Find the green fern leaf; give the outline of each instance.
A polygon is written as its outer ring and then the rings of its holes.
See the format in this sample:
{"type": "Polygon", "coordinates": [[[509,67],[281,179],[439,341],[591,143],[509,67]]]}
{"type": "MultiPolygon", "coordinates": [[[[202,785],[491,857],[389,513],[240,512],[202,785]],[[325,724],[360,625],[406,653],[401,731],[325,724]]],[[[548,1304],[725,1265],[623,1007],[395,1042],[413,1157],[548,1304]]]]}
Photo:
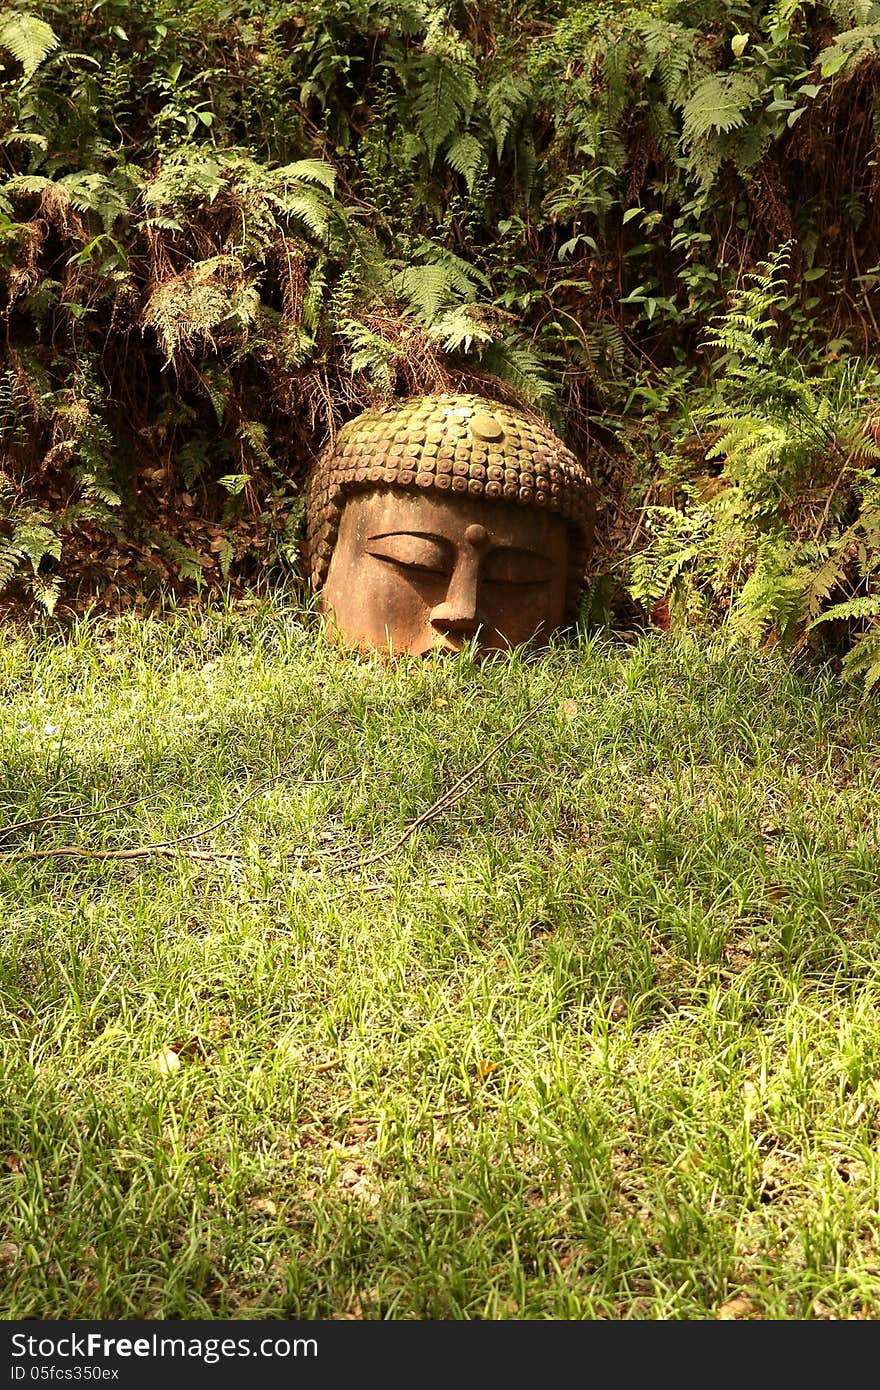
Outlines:
{"type": "Polygon", "coordinates": [[[486,152],[480,141],[473,135],[463,134],[453,141],[448,148],[445,155],[447,163],[464,178],[469,193],[473,193],[474,187],[479,177],[485,174],[487,166],[486,152]]]}
{"type": "Polygon", "coordinates": [[[843,658],[843,674],[851,681],[861,681],[865,694],[870,694],[880,681],[880,633],[871,632],[862,634],[855,639],[853,647],[843,658]]]}
{"type": "Polygon", "coordinates": [[[129,205],[118,189],[102,174],[97,172],[87,173],[80,172],[66,176],[60,180],[61,186],[65,188],[74,207],[80,211],[96,213],[100,216],[105,233],[109,233],[117,219],[129,216],[129,205]]]}
{"type": "Polygon", "coordinates": [[[687,87],[686,80],[694,63],[694,42],[698,35],[697,30],[651,17],[643,20],[638,24],[638,31],[643,40],[648,70],[654,69],[660,77],[666,103],[674,107],[679,107],[683,104],[687,87]]]}
{"type": "MultiPolygon", "coordinates": [[[[187,441],[177,454],[175,461],[180,470],[185,485],[189,490],[194,484],[207,470],[210,462],[209,447],[206,437],[202,434],[198,434],[187,441]]],[[[224,410],[221,414],[220,423],[222,423],[222,414],[226,412],[224,399],[224,410]]]]}
{"type": "Polygon", "coordinates": [[[275,465],[267,446],[268,432],[266,426],[258,421],[244,421],[239,430],[239,436],[249,447],[255,458],[265,467],[271,470],[275,465]]]}
{"type": "Polygon", "coordinates": [[[298,193],[292,193],[286,196],[283,203],[284,210],[304,224],[323,246],[327,242],[330,218],[330,212],[326,204],[319,199],[314,193],[304,190],[298,193]]]}
{"type": "Polygon", "coordinates": [[[441,343],[445,351],[469,353],[476,343],[487,344],[493,342],[495,335],[487,326],[479,306],[469,305],[460,305],[437,317],[429,329],[429,336],[441,343]]]}
{"type": "Polygon", "coordinates": [[[431,54],[424,54],[413,66],[417,84],[411,110],[426,148],[429,164],[433,165],[440,147],[456,129],[465,124],[472,112],[478,92],[476,81],[468,69],[452,64],[431,54]]]}
{"type": "Polygon", "coordinates": [[[856,27],[837,35],[833,44],[823,50],[820,56],[821,73],[825,77],[851,72],[864,60],[880,53],[880,24],[873,23],[856,27]]]}
{"type": "Polygon", "coordinates": [[[501,160],[505,144],[514,125],[519,122],[526,111],[531,94],[531,85],[527,79],[511,74],[505,74],[489,85],[485,98],[490,127],[495,142],[497,158],[501,160]]]}
{"type": "Polygon", "coordinates": [[[4,590],[15,576],[19,561],[18,553],[9,540],[0,538],[0,591],[4,590]]]}
{"type": "Polygon", "coordinates": [[[14,175],[4,182],[4,188],[6,192],[13,195],[20,194],[25,195],[42,194],[45,190],[53,185],[53,180],[39,175],[14,175]]]}
{"type": "Polygon", "coordinates": [[[392,345],[357,320],[346,319],[341,326],[340,333],[348,342],[351,353],[351,374],[362,372],[384,393],[390,394],[393,386],[393,365],[395,353],[392,345]]]}
{"type": "Polygon", "coordinates": [[[284,183],[316,183],[332,194],[335,190],[336,172],[332,165],[318,159],[302,159],[272,171],[272,180],[284,183]]]}
{"type": "MultiPolygon", "coordinates": [[[[843,29],[864,25],[872,24],[880,19],[880,3],[876,0],[825,0],[825,5],[832,19],[843,29]]],[[[794,0],[788,0],[788,4],[794,4],[794,0]]]]}
{"type": "Polygon", "coordinates": [[[439,313],[457,303],[474,301],[477,291],[477,280],[482,279],[476,270],[458,257],[439,248],[431,248],[432,259],[428,264],[407,266],[394,275],[391,282],[393,290],[426,325],[431,326],[439,313]]]}
{"type": "Polygon", "coordinates": [[[43,151],[48,150],[48,141],[45,135],[37,132],[14,129],[0,137],[0,146],[9,145],[19,143],[33,146],[43,151]]]}
{"type": "Polygon", "coordinates": [[[734,72],[725,75],[713,74],[706,77],[698,84],[683,108],[684,135],[687,142],[694,142],[714,134],[724,134],[744,126],[751,107],[760,96],[760,88],[753,78],[743,73],[734,72]]]}
{"type": "Polygon", "coordinates": [[[60,592],[61,582],[59,577],[34,575],[30,579],[30,590],[35,600],[50,617],[54,612],[60,592]]]}
{"type": "Polygon", "coordinates": [[[552,407],[556,401],[556,386],[547,373],[546,363],[529,344],[512,333],[503,338],[490,343],[481,356],[480,363],[482,367],[510,384],[527,401],[552,407]]]}
{"type": "Polygon", "coordinates": [[[444,266],[437,264],[407,267],[396,275],[393,282],[395,290],[407,303],[412,311],[428,324],[432,323],[438,314],[456,300],[456,282],[444,266]]]}
{"type": "Polygon", "coordinates": [[[87,477],[81,480],[84,485],[84,497],[90,500],[96,500],[101,502],[107,507],[121,507],[121,497],[116,491],[100,480],[87,477]]]}
{"type": "Polygon", "coordinates": [[[48,23],[28,13],[8,12],[0,17],[0,46],[10,51],[22,65],[24,81],[29,81],[46,57],[58,47],[60,41],[48,23]]]}
{"type": "Polygon", "coordinates": [[[833,605],[826,610],[810,624],[810,628],[814,628],[822,623],[832,621],[857,619],[880,616],[880,596],[858,596],[849,600],[833,605]]]}
{"type": "Polygon", "coordinates": [[[817,616],[828,597],[845,579],[847,560],[847,552],[836,548],[834,553],[827,558],[814,572],[810,578],[805,590],[805,604],[807,615],[817,623],[823,619],[817,616]]]}
{"type": "Polygon", "coordinates": [[[61,554],[61,542],[55,531],[38,519],[35,514],[21,521],[15,526],[12,537],[12,545],[20,558],[29,560],[35,575],[43,558],[49,556],[57,560],[61,554]]]}

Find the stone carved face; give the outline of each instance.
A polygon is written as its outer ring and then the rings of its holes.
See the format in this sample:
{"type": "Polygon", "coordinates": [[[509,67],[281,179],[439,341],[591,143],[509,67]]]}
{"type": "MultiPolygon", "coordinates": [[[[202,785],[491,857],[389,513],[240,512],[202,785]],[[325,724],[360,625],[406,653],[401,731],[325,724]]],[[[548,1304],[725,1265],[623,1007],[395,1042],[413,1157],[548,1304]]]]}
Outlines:
{"type": "Polygon", "coordinates": [[[351,420],[319,456],[307,482],[304,560],[313,585],[323,590],[322,605],[335,638],[364,650],[422,655],[437,650],[453,653],[471,639],[479,652],[498,650],[545,637],[574,616],[592,539],[594,502],[592,483],[583,466],[542,421],[512,406],[475,395],[438,394],[409,398],[351,420]]]}
{"type": "Polygon", "coordinates": [[[565,612],[569,551],[569,528],[561,516],[473,498],[379,488],[351,495],[343,510],[337,540],[323,592],[322,605],[340,639],[359,648],[424,656],[436,650],[453,653],[473,638],[479,652],[503,649],[549,635],[562,623],[565,612]]]}

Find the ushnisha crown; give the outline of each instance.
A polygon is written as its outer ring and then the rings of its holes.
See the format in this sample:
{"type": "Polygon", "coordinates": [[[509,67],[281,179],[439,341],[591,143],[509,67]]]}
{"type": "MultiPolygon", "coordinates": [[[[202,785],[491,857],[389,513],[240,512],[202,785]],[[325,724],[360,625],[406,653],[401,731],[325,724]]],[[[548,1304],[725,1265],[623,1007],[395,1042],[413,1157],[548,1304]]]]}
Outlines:
{"type": "Polygon", "coordinates": [[[554,512],[569,522],[571,541],[566,604],[567,618],[573,617],[582,586],[592,538],[594,511],[593,485],[584,467],[543,422],[515,408],[475,395],[440,394],[412,397],[379,410],[367,412],[346,424],[318,459],[307,483],[305,557],[309,576],[316,587],[324,586],[345,502],[351,494],[381,487],[410,490],[435,489],[442,494],[488,500],[554,512]]]}

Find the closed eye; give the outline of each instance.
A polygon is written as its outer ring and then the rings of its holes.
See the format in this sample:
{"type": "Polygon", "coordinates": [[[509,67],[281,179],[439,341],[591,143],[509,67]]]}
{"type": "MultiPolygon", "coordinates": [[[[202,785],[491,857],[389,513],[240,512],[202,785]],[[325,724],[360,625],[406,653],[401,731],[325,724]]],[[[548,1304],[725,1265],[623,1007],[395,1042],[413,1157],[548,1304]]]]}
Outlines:
{"type": "Polygon", "coordinates": [[[553,565],[548,557],[539,553],[521,549],[499,547],[489,552],[485,559],[481,576],[485,582],[498,584],[521,585],[534,585],[547,583],[552,577],[553,565]]]}
{"type": "Polygon", "coordinates": [[[448,576],[452,573],[453,557],[449,545],[441,539],[419,533],[393,533],[370,538],[365,547],[368,554],[378,559],[398,566],[426,573],[448,576]]]}

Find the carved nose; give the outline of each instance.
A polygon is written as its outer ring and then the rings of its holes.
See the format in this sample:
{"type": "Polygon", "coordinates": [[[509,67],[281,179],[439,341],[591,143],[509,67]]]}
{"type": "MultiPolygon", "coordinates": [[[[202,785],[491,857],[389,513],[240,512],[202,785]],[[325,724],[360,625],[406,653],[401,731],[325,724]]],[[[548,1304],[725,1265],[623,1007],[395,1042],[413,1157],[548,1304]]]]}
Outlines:
{"type": "Polygon", "coordinates": [[[482,626],[475,605],[472,612],[463,611],[461,606],[447,601],[437,606],[431,611],[430,618],[431,625],[440,632],[454,632],[472,635],[482,626]]]}
{"type": "Polygon", "coordinates": [[[430,624],[439,632],[453,632],[466,635],[474,635],[483,623],[483,617],[478,608],[478,588],[476,568],[468,566],[456,572],[453,576],[444,602],[435,606],[430,613],[430,624]]]}

